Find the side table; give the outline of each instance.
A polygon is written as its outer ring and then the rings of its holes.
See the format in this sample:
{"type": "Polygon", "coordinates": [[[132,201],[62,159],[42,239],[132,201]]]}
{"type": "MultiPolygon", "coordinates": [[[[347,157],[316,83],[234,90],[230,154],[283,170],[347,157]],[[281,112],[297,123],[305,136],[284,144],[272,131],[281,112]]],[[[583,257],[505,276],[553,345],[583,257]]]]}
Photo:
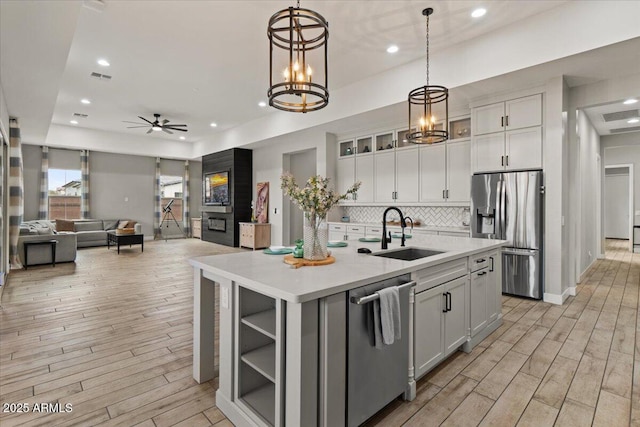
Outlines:
{"type": "Polygon", "coordinates": [[[28,267],[28,251],[29,247],[34,246],[46,245],[50,245],[52,264],[54,268],[55,266],[56,248],[57,244],[57,240],[45,240],[43,241],[30,241],[24,242],[24,265],[25,271],[28,267]]]}

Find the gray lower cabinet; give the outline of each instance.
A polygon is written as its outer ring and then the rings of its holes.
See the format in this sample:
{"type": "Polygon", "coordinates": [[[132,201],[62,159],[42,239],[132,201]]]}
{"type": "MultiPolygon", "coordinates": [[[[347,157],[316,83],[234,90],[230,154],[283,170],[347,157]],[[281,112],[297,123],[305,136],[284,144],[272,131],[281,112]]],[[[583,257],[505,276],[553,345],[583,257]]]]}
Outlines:
{"type": "Polygon", "coordinates": [[[499,319],[501,311],[501,258],[499,250],[486,253],[483,253],[470,258],[471,272],[470,295],[470,334],[472,338],[485,331],[487,327],[499,319]]]}
{"type": "Polygon", "coordinates": [[[469,280],[467,275],[460,277],[416,294],[415,298],[414,319],[414,353],[415,379],[419,378],[438,364],[451,353],[464,344],[467,339],[468,311],[467,297],[469,280]]]}
{"type": "Polygon", "coordinates": [[[277,300],[257,293],[242,287],[238,287],[239,294],[237,311],[238,317],[236,362],[237,370],[235,389],[237,393],[236,398],[250,416],[259,424],[271,426],[279,426],[284,424],[282,418],[284,402],[282,397],[283,389],[283,337],[281,319],[282,304],[277,300]]]}

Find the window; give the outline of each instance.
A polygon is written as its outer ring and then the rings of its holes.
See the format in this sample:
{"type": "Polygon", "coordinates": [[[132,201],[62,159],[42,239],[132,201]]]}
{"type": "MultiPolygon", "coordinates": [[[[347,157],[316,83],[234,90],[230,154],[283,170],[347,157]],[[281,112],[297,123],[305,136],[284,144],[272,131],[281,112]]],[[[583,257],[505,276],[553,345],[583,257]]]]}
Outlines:
{"type": "Polygon", "coordinates": [[[49,199],[49,219],[77,219],[81,217],[81,170],[52,169],[48,169],[49,199]]]}
{"type": "Polygon", "coordinates": [[[175,176],[161,175],[160,181],[161,207],[164,209],[170,202],[173,198],[174,202],[171,206],[171,212],[177,221],[181,221],[183,217],[183,176],[175,176]]]}

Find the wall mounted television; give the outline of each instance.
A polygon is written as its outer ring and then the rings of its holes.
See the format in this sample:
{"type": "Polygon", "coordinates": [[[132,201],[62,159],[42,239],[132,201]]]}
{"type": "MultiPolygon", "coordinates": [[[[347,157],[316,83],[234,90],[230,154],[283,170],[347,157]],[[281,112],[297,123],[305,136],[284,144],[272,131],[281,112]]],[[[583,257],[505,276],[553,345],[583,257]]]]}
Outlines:
{"type": "Polygon", "coordinates": [[[205,173],[203,177],[203,204],[211,206],[230,205],[229,171],[219,171],[221,172],[205,173]]]}

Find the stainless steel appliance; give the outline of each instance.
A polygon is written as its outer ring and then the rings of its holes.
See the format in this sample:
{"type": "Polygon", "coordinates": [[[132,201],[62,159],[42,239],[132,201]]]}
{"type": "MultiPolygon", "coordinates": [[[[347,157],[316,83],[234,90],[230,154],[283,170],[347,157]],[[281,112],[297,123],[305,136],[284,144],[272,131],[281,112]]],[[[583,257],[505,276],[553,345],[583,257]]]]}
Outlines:
{"type": "Polygon", "coordinates": [[[503,278],[502,289],[503,293],[538,299],[543,297],[543,192],[544,192],[542,171],[524,171],[520,172],[478,174],[472,175],[471,188],[471,223],[472,237],[508,240],[508,246],[503,249],[503,278]]]}
{"type": "Polygon", "coordinates": [[[354,289],[348,292],[348,301],[347,318],[348,324],[347,343],[347,406],[346,423],[348,427],[357,426],[361,424],[397,397],[407,391],[409,376],[409,341],[410,337],[409,320],[409,299],[411,287],[415,286],[415,282],[410,282],[410,275],[404,275],[354,289]],[[401,338],[390,345],[386,345],[382,348],[375,348],[374,338],[372,302],[377,298],[376,291],[392,286],[398,286],[400,299],[401,338]]]}

